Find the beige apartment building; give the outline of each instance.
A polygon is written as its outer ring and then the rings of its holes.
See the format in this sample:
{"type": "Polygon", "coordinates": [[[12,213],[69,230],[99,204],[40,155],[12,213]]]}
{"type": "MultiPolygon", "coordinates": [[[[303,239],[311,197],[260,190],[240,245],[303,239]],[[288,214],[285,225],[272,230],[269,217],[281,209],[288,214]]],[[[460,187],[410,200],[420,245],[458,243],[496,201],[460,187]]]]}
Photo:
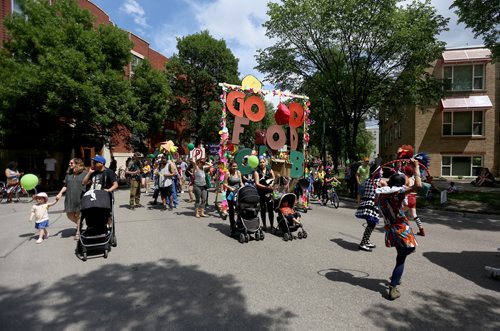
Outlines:
{"type": "Polygon", "coordinates": [[[432,69],[433,75],[444,82],[445,95],[436,106],[425,110],[415,109],[406,112],[401,119],[380,120],[380,155],[386,161],[393,160],[398,147],[404,144],[411,144],[417,152],[426,152],[431,156],[430,171],[434,177],[456,178],[461,177],[474,177],[480,167],[487,167],[496,176],[500,175],[499,163],[500,151],[500,104],[499,100],[500,63],[492,64],[490,50],[485,48],[472,47],[449,49],[445,50],[432,69]]]}

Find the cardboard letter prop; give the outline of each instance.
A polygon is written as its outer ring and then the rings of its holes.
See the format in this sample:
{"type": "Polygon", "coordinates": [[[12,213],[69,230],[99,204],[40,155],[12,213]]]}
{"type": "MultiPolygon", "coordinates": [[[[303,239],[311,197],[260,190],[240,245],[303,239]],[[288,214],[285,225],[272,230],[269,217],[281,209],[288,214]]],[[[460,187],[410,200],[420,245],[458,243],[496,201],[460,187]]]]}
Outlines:
{"type": "Polygon", "coordinates": [[[255,96],[251,96],[245,100],[244,106],[244,110],[245,114],[248,118],[249,119],[254,122],[258,122],[262,120],[265,116],[265,108],[263,100],[259,97],[255,96]],[[252,107],[254,104],[257,108],[257,112],[255,114],[252,110],[252,107]]]}
{"type": "Polygon", "coordinates": [[[290,112],[290,116],[289,123],[290,127],[295,127],[295,128],[299,127],[303,124],[304,120],[304,111],[302,107],[299,103],[293,102],[289,105],[290,112]]]}
{"type": "Polygon", "coordinates": [[[233,91],[228,94],[227,99],[227,107],[230,112],[236,117],[243,117],[244,107],[244,98],[245,94],[242,92],[237,91],[233,91]],[[235,109],[234,104],[235,99],[239,105],[239,109],[235,109]]]}
{"type": "Polygon", "coordinates": [[[249,119],[244,117],[235,117],[234,122],[233,132],[232,143],[235,144],[239,144],[239,135],[244,132],[244,128],[243,125],[248,125],[249,123],[249,119]]]}
{"type": "Polygon", "coordinates": [[[286,141],[286,135],[283,129],[280,125],[272,125],[267,129],[266,136],[267,145],[269,146],[271,150],[278,150],[285,145],[286,141]],[[278,136],[279,136],[277,141],[274,140],[274,134],[278,134],[278,136]]]}

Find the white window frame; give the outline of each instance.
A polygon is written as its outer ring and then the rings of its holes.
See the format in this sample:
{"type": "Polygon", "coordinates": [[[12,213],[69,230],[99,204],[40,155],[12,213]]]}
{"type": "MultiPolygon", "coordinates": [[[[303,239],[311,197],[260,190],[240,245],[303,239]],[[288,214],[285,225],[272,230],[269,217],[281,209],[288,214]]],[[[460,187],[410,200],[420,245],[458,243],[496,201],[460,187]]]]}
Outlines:
{"type": "Polygon", "coordinates": [[[11,0],[11,8],[12,14],[17,13],[21,15],[23,15],[22,11],[21,10],[19,4],[18,6],[19,10],[15,10],[14,3],[17,1],[15,0],[11,0]]]}
{"type": "Polygon", "coordinates": [[[442,118],[441,122],[442,136],[445,137],[485,137],[485,113],[486,109],[465,110],[467,111],[459,110],[447,110],[442,112],[442,118]],[[454,134],[454,113],[463,113],[465,112],[471,113],[471,134],[454,134]],[[480,124],[482,129],[480,134],[474,134],[474,126],[480,124]],[[475,113],[481,113],[482,122],[475,122],[475,113]],[[450,134],[445,134],[444,125],[451,125],[450,134]],[[451,122],[445,122],[445,113],[451,114],[451,122]]]}
{"type": "Polygon", "coordinates": [[[132,58],[130,62],[130,74],[133,75],[134,73],[134,67],[132,63],[135,57],[141,60],[142,62],[145,58],[145,56],[133,50],[131,50],[132,58]]]}
{"type": "Polygon", "coordinates": [[[476,175],[477,170],[483,167],[484,161],[484,156],[480,155],[441,155],[441,165],[440,169],[441,177],[456,177],[460,176],[467,177],[475,177],[476,175]],[[455,157],[460,157],[461,158],[466,157],[470,158],[470,175],[453,175],[453,158],[455,157]],[[450,158],[450,164],[446,166],[443,162],[443,158],[446,158],[444,157],[450,158]],[[474,165],[474,158],[480,158],[481,160],[480,165],[474,165]],[[449,175],[444,175],[443,172],[443,168],[446,168],[444,167],[449,168],[449,175]]]}
{"type": "Polygon", "coordinates": [[[446,81],[445,72],[446,68],[451,68],[451,80],[450,89],[447,89],[446,86],[442,86],[445,91],[482,91],[486,89],[485,84],[485,63],[479,63],[477,64],[473,64],[451,65],[444,65],[442,70],[443,70],[442,76],[444,81],[446,81]],[[469,90],[464,90],[454,89],[454,76],[455,76],[454,72],[456,67],[465,67],[467,66],[472,66],[471,87],[473,87],[469,90]],[[475,82],[476,78],[481,78],[481,88],[475,88],[475,82]],[[478,69],[481,68],[481,70],[478,69]]]}

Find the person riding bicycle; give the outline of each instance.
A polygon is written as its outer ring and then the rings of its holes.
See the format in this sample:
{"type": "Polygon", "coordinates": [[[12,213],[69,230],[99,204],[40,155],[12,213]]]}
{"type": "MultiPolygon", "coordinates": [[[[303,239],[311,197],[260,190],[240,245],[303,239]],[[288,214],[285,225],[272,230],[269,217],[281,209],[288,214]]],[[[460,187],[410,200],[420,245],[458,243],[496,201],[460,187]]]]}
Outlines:
{"type": "Polygon", "coordinates": [[[12,201],[12,196],[14,192],[14,188],[19,184],[20,178],[21,177],[23,173],[20,173],[17,168],[18,167],[18,163],[14,161],[12,161],[8,163],[5,171],[5,175],[7,180],[7,203],[13,202],[12,201]]]}
{"type": "Polygon", "coordinates": [[[340,183],[338,179],[334,176],[333,175],[332,168],[327,168],[325,172],[322,190],[322,199],[321,201],[322,205],[326,205],[330,198],[329,193],[328,195],[329,192],[332,188],[334,183],[336,184],[340,183]]]}

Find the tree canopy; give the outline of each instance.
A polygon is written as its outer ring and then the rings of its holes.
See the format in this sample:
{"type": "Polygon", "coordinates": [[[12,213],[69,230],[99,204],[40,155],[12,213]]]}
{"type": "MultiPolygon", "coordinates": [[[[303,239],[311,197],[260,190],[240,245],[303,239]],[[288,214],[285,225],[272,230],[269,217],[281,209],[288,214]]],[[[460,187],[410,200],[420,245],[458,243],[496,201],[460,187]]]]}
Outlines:
{"type": "Polygon", "coordinates": [[[492,51],[492,57],[496,60],[500,59],[500,46],[499,42],[500,36],[500,0],[455,0],[450,8],[450,9],[455,8],[455,12],[459,18],[459,22],[463,23],[468,27],[472,29],[476,38],[482,37],[486,46],[492,51]]]}
{"type": "Polygon", "coordinates": [[[266,79],[280,88],[301,91],[307,85],[315,89],[332,104],[330,118],[335,117],[341,120],[346,149],[349,158],[354,158],[360,124],[370,112],[383,109],[394,111],[410,106],[426,106],[440,96],[440,84],[425,71],[444,49],[444,43],[437,40],[436,36],[446,28],[447,20],[436,13],[428,1],[422,2],[415,1],[406,7],[398,6],[398,0],[365,1],[359,0],[284,0],[280,3],[268,3],[269,20],[264,24],[267,30],[267,36],[275,40],[275,44],[257,53],[258,70],[267,74],[266,79]]]}
{"type": "MultiPolygon", "coordinates": [[[[227,46],[224,40],[216,40],[206,30],[202,32],[176,39],[178,54],[174,54],[166,66],[167,73],[173,93],[176,97],[172,104],[173,112],[179,116],[186,116],[190,123],[192,136],[199,139],[210,139],[210,130],[203,127],[205,114],[210,112],[211,103],[220,100],[220,89],[217,84],[223,82],[234,84],[239,84],[238,61],[227,46]]],[[[217,110],[212,109],[215,113],[217,110]]]]}
{"type": "Polygon", "coordinates": [[[74,0],[42,1],[24,0],[19,2],[24,15],[15,14],[5,22],[9,38],[0,54],[0,122],[2,142],[5,146],[13,144],[20,147],[69,147],[83,140],[91,140],[97,143],[110,134],[110,129],[119,123],[127,126],[134,133],[144,134],[156,129],[158,116],[164,116],[168,84],[165,78],[159,76],[146,66],[138,68],[132,82],[125,77],[124,67],[130,62],[130,52],[133,45],[126,32],[112,25],[95,26],[93,17],[89,11],[80,8],[74,0]],[[154,111],[145,116],[148,109],[154,111]]]}

